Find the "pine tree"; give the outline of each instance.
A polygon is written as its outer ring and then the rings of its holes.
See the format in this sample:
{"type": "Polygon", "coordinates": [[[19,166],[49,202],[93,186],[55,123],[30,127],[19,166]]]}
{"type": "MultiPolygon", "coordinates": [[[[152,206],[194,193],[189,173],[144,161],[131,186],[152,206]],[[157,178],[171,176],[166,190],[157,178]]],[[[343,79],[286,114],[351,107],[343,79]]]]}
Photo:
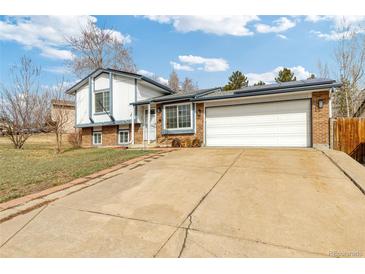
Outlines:
{"type": "Polygon", "coordinates": [[[223,89],[226,90],[234,90],[243,88],[248,86],[248,80],[246,76],[241,72],[240,71],[236,71],[232,73],[233,74],[229,77],[229,81],[227,85],[225,85],[223,89]]]}
{"type": "Polygon", "coordinates": [[[291,72],[291,70],[287,68],[283,68],[283,69],[279,71],[278,75],[279,76],[275,78],[275,81],[279,83],[282,82],[296,81],[296,77],[295,77],[293,72],[291,72]]]}
{"type": "Polygon", "coordinates": [[[261,86],[266,84],[266,83],[260,80],[260,81],[254,84],[254,86],[261,86]]]}

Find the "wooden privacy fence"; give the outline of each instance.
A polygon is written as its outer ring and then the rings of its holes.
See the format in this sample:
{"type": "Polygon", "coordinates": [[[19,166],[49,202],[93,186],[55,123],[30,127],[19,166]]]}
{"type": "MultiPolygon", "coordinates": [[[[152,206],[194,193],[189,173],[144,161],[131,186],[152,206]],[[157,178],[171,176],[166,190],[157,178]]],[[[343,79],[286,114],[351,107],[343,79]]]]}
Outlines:
{"type": "Polygon", "coordinates": [[[333,123],[333,148],[344,152],[348,154],[353,158],[358,161],[364,163],[365,161],[365,118],[337,118],[333,123]]]}

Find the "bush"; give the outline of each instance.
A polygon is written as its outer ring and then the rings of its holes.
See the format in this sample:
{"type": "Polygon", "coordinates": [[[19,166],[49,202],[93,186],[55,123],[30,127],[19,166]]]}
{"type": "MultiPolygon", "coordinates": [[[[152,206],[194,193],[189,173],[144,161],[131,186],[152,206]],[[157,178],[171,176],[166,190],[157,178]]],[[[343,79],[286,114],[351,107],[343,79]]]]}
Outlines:
{"type": "Polygon", "coordinates": [[[72,146],[74,148],[79,148],[81,147],[82,139],[82,134],[81,130],[77,130],[74,132],[69,134],[68,137],[68,141],[72,146]]]}
{"type": "Polygon", "coordinates": [[[174,147],[178,148],[176,147],[182,147],[182,144],[180,139],[178,138],[174,138],[172,141],[172,142],[171,146],[174,147]]]}
{"type": "Polygon", "coordinates": [[[184,139],[182,143],[182,147],[187,148],[193,147],[192,146],[192,144],[191,139],[184,139]]]}
{"type": "Polygon", "coordinates": [[[202,142],[198,138],[194,138],[192,142],[192,147],[201,147],[202,142]]]}

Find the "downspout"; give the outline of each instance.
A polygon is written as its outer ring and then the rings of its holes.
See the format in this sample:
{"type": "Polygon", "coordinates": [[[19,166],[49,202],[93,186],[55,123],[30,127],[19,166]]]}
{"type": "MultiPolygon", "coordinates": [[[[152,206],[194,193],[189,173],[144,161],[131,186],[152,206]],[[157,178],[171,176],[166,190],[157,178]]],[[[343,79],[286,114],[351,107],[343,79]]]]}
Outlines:
{"type": "Polygon", "coordinates": [[[92,118],[92,103],[93,87],[93,81],[92,77],[89,77],[89,119],[91,123],[94,123],[94,120],[92,118]]]}

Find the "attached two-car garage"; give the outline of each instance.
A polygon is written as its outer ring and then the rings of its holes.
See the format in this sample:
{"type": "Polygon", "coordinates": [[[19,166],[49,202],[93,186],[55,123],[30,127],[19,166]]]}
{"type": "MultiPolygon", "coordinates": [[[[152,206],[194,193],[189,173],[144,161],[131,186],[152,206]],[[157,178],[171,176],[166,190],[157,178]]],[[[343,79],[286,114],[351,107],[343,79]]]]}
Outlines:
{"type": "Polygon", "coordinates": [[[310,99],[302,99],[300,100],[295,100],[276,102],[271,102],[237,105],[206,107],[205,117],[205,142],[207,146],[264,146],[273,147],[277,146],[286,147],[307,147],[311,146],[311,103],[310,99]]]}

